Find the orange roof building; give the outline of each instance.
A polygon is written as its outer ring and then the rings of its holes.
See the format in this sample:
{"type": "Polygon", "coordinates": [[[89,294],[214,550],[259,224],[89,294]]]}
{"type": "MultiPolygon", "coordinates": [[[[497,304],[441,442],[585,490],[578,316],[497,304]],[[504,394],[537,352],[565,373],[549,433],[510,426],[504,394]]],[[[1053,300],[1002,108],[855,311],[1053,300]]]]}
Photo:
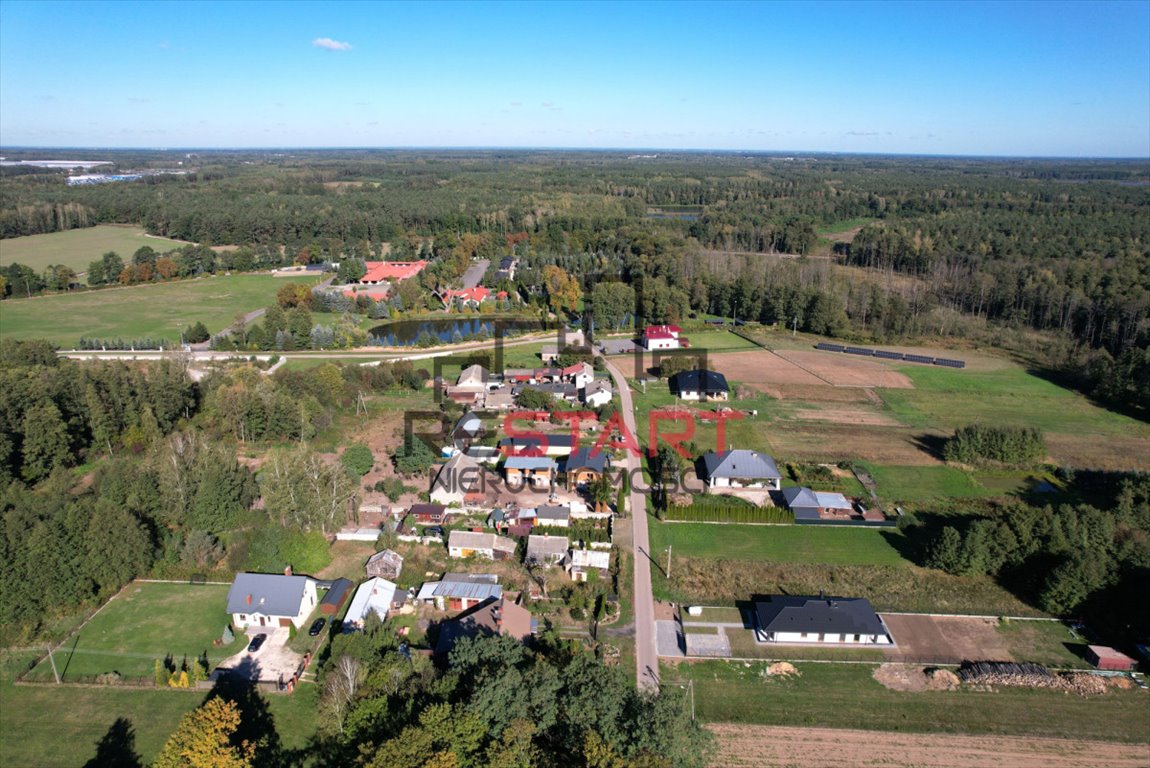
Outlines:
{"type": "Polygon", "coordinates": [[[428,266],[428,262],[423,260],[409,262],[389,261],[366,261],[366,272],[360,282],[366,284],[376,284],[386,281],[401,281],[415,276],[428,266]]]}

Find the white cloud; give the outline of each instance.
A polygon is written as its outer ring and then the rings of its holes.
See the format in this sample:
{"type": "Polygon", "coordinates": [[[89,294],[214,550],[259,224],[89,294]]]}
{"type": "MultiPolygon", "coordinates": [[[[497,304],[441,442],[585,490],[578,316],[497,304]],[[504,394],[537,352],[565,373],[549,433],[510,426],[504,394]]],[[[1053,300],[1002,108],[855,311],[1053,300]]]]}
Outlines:
{"type": "Polygon", "coordinates": [[[352,49],[351,43],[339,41],[324,37],[315,39],[312,44],[316,47],[331,51],[348,51],[352,49]]]}

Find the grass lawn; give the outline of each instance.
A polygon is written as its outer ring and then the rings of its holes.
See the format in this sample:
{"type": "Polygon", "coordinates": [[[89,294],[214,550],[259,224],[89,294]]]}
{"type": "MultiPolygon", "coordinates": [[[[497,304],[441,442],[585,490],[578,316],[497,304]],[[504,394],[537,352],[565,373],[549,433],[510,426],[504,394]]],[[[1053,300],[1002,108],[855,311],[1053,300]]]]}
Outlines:
{"type": "Polygon", "coordinates": [[[898,420],[913,427],[951,430],[975,422],[1036,427],[1050,433],[1092,433],[1110,435],[1137,434],[1150,440],[1150,425],[1099,407],[1083,396],[1028,372],[1020,366],[1007,366],[992,370],[954,370],[904,364],[893,366],[913,380],[914,389],[883,389],[882,397],[898,420]]]}
{"type": "Polygon", "coordinates": [[[173,282],[52,295],[27,299],[8,299],[3,304],[0,337],[21,339],[42,338],[66,348],[74,348],[81,337],[134,339],[143,337],[162,338],[178,342],[182,330],[196,321],[203,321],[212,333],[218,332],[232,323],[238,315],[268,306],[281,286],[296,282],[308,284],[315,281],[291,281],[264,275],[229,275],[173,282]]]}
{"type": "MultiPolygon", "coordinates": [[[[104,737],[117,719],[126,718],[134,731],[134,748],[146,765],[151,762],[185,713],[199,706],[205,698],[205,692],[182,690],[144,690],[44,685],[16,686],[12,682],[18,669],[28,662],[28,658],[8,657],[0,664],[0,765],[72,768],[83,764],[95,755],[97,742],[104,737]]],[[[264,697],[284,747],[291,749],[303,748],[315,729],[315,709],[318,693],[316,686],[304,684],[291,696],[272,695],[264,697]]]]}
{"type": "MultiPolygon", "coordinates": [[[[245,641],[241,634],[228,647],[214,648],[211,641],[220,637],[229,618],[225,612],[228,587],[223,585],[198,585],[135,582],[113,599],[81,630],[67,639],[55,654],[56,664],[65,682],[116,670],[125,677],[152,677],[155,661],[170,653],[177,664],[186,656],[190,661],[206,651],[210,662],[215,663],[239,651],[245,641]]],[[[53,674],[49,664],[43,662],[31,673],[35,679],[50,680],[53,674]]]]}
{"type": "Polygon", "coordinates": [[[819,727],[845,727],[891,731],[1064,737],[1068,736],[1144,744],[1150,731],[1150,694],[1142,690],[1111,690],[1104,695],[1085,698],[1050,690],[1001,687],[993,691],[956,690],[909,693],[888,690],[872,678],[873,667],[865,664],[797,664],[800,675],[785,678],[760,675],[764,665],[710,661],[662,667],[664,683],[694,681],[697,715],[701,721],[819,727]]]}
{"type": "Polygon", "coordinates": [[[732,524],[662,523],[650,518],[650,538],[652,553],[665,553],[667,546],[671,544],[675,556],[740,560],[760,560],[781,563],[805,563],[835,565],[898,565],[907,562],[892,543],[892,538],[902,536],[896,530],[889,529],[801,526],[761,526],[732,524]]]}
{"type": "Polygon", "coordinates": [[[751,350],[760,348],[758,345],[726,329],[707,329],[683,333],[689,340],[691,351],[704,350],[710,353],[751,350]]]}
{"type": "Polygon", "coordinates": [[[41,273],[48,265],[62,265],[70,267],[78,273],[86,271],[90,262],[100,259],[105,252],[114,251],[127,263],[140,247],[149,246],[159,254],[188,244],[166,238],[146,236],[142,228],[107,225],[99,226],[0,240],[0,267],[19,262],[41,273]]]}
{"type": "Polygon", "coordinates": [[[969,474],[957,468],[948,466],[889,466],[861,463],[876,481],[879,497],[889,501],[925,501],[936,499],[994,497],[1006,495],[1006,491],[994,488],[988,488],[975,481],[969,474]]]}
{"type": "Polygon", "coordinates": [[[1008,650],[1013,658],[1055,667],[1077,668],[1088,669],[1093,668],[1077,651],[1085,652],[1086,648],[1085,642],[1071,633],[1068,627],[1061,622],[1049,621],[1011,621],[998,623],[997,631],[1007,642],[1008,650]]]}

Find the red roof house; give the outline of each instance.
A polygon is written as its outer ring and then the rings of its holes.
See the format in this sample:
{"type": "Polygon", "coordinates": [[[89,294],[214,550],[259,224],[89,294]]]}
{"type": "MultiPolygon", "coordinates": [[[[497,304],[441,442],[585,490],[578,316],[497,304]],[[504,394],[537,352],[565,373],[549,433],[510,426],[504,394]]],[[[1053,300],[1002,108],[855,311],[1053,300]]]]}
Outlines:
{"type": "Polygon", "coordinates": [[[423,260],[413,262],[385,261],[366,261],[366,272],[359,282],[367,284],[377,284],[384,281],[401,281],[415,276],[428,266],[428,262],[423,260]]]}

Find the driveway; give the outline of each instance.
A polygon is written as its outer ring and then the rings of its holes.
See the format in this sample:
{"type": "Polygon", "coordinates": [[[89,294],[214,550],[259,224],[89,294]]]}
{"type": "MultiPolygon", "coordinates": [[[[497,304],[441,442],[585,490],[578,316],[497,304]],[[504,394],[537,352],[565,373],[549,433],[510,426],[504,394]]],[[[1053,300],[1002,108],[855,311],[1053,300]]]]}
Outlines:
{"type": "MultiPolygon", "coordinates": [[[[650,551],[646,505],[646,496],[632,484],[630,499],[630,519],[633,533],[634,597],[636,640],[637,683],[640,690],[657,691],[659,686],[653,592],[649,560],[650,551]]],[[[632,435],[638,436],[635,419],[633,401],[628,383],[615,365],[605,360],[607,369],[610,373],[621,401],[621,408],[625,425],[632,435]]],[[[628,452],[624,464],[624,470],[636,477],[640,467],[638,457],[628,452]]]]}
{"type": "MultiPolygon", "coordinates": [[[[222,661],[212,673],[211,679],[215,680],[223,673],[253,681],[287,681],[293,676],[303,657],[287,647],[289,632],[288,628],[279,627],[263,632],[269,636],[263,646],[253,654],[248,653],[246,647],[240,652],[222,661]]],[[[262,632],[250,629],[247,633],[248,638],[262,632]]]]}
{"type": "Polygon", "coordinates": [[[472,264],[465,272],[461,279],[463,288],[468,289],[478,286],[490,263],[489,259],[480,259],[472,264]]]}

